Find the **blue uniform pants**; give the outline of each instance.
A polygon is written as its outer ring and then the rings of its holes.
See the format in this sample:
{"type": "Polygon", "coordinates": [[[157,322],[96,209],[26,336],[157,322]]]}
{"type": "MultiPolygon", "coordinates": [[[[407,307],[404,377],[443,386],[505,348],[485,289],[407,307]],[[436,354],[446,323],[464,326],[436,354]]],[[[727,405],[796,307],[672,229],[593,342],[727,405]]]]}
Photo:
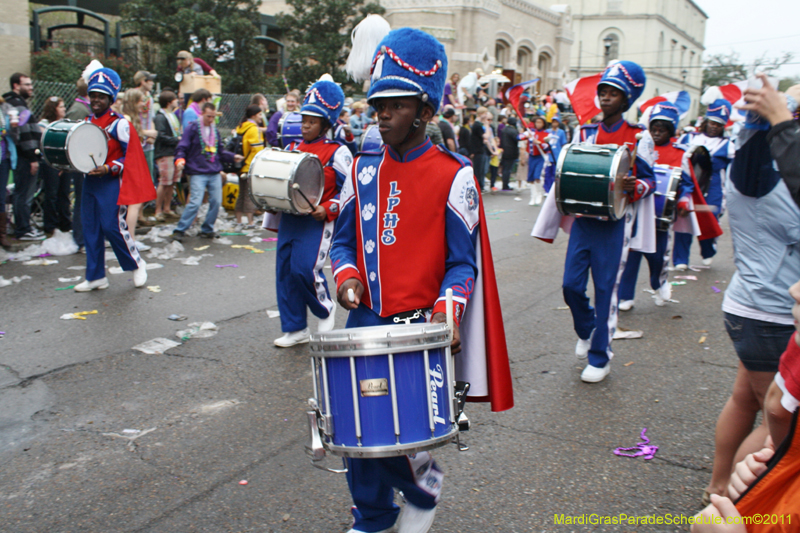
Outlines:
{"type": "Polygon", "coordinates": [[[544,187],[545,193],[549,193],[551,189],[555,179],[555,165],[551,164],[544,170],[544,187]]]}
{"type": "Polygon", "coordinates": [[[635,288],[642,257],[644,256],[648,263],[650,275],[650,286],[653,290],[657,290],[667,281],[669,258],[671,254],[670,237],[673,232],[669,231],[656,231],[656,252],[644,254],[638,251],[629,251],[624,271],[621,279],[619,291],[619,301],[635,299],[635,288]]]}
{"type": "Polygon", "coordinates": [[[330,249],[333,233],[334,222],[316,221],[310,216],[297,216],[284,213],[281,217],[278,234],[278,244],[276,266],[276,280],[282,332],[293,332],[307,328],[307,306],[319,319],[328,317],[335,303],[330,299],[326,279],[322,271],[330,249]]]}
{"type": "Polygon", "coordinates": [[[535,156],[531,155],[528,161],[528,173],[527,182],[532,182],[541,179],[541,174],[544,167],[545,160],[543,156],[539,155],[535,156]]]}
{"type": "MultiPolygon", "coordinates": [[[[391,528],[397,519],[400,510],[394,503],[394,489],[401,490],[407,502],[421,509],[432,509],[437,505],[442,486],[443,476],[429,452],[421,452],[410,456],[373,459],[347,459],[347,481],[355,507],[353,513],[355,520],[354,529],[366,532],[376,532],[391,528]]],[[[381,317],[363,304],[349,313],[346,328],[361,327],[393,324],[392,317],[381,317]]],[[[425,322],[423,318],[414,322],[425,322]]]]}
{"type": "MultiPolygon", "coordinates": [[[[675,236],[675,243],[673,259],[673,264],[676,265],[682,264],[689,265],[690,251],[693,239],[693,235],[686,233],[677,233],[675,236]]],[[[713,257],[716,253],[717,248],[716,244],[717,238],[712,239],[699,240],[701,255],[704,259],[713,257]]]]}
{"type": "Polygon", "coordinates": [[[591,347],[588,354],[589,365],[601,368],[609,362],[610,344],[617,322],[617,289],[629,243],[633,216],[629,211],[624,219],[614,222],[585,217],[576,219],[572,226],[568,245],[563,282],[563,292],[565,301],[570,308],[576,333],[583,340],[591,339],[591,347]],[[586,291],[590,269],[594,286],[595,307],[591,306],[586,291]]]}
{"type": "Polygon", "coordinates": [[[117,205],[120,189],[120,179],[109,175],[101,177],[86,177],[83,186],[81,208],[81,216],[85,248],[87,258],[86,281],[94,281],[105,277],[105,250],[104,239],[108,240],[123,270],[128,271],[136,270],[142,261],[128,228],[126,221],[127,207],[117,205]]]}

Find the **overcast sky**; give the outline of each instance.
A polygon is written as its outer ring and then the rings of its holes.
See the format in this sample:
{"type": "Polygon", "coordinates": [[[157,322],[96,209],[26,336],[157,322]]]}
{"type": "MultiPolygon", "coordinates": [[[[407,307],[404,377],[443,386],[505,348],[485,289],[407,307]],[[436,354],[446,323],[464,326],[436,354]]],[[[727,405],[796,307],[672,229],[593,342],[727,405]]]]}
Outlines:
{"type": "Polygon", "coordinates": [[[800,75],[800,0],[693,0],[709,15],[705,38],[706,56],[719,53],[739,52],[742,59],[746,62],[750,62],[765,53],[770,57],[779,56],[783,52],[794,52],[793,64],[782,68],[778,75],[782,77],[800,75]]]}

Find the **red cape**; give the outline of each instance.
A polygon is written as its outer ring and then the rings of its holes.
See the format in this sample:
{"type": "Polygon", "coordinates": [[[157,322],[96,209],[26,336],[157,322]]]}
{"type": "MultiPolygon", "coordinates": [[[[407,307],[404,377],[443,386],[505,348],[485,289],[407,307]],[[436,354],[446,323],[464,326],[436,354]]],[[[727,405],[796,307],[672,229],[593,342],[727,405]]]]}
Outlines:
{"type": "Polygon", "coordinates": [[[513,393],[513,385],[497,284],[482,197],[480,201],[480,219],[483,223],[480,228],[479,235],[481,248],[479,274],[482,278],[483,298],[483,307],[482,311],[485,334],[486,365],[488,384],[488,395],[479,397],[468,396],[468,401],[475,402],[490,402],[492,411],[497,412],[510,409],[514,406],[513,393]]]}
{"type": "Polygon", "coordinates": [[[692,198],[695,208],[695,214],[702,234],[698,236],[698,240],[708,240],[722,235],[723,231],[719,224],[716,216],[712,212],[708,211],[698,210],[696,206],[706,206],[707,204],[700,188],[694,172],[693,166],[690,161],[688,166],[694,185],[694,189],[692,193],[692,198]]]}
{"type": "Polygon", "coordinates": [[[137,132],[131,123],[130,128],[130,136],[121,177],[122,181],[117,205],[133,205],[155,200],[157,195],[149,168],[137,132]]]}

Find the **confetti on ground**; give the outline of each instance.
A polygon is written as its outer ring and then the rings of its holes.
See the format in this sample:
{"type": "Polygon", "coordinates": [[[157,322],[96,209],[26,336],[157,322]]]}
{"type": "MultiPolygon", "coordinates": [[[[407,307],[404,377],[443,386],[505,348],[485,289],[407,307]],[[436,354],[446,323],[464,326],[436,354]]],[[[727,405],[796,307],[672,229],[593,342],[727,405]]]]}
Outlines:
{"type": "Polygon", "coordinates": [[[63,277],[58,278],[58,281],[63,283],[79,281],[81,278],[81,276],[77,276],[73,277],[69,277],[71,278],[64,277],[62,278],[63,277]]]}
{"type": "Polygon", "coordinates": [[[28,266],[46,266],[59,263],[59,260],[52,260],[42,258],[36,259],[28,261],[23,262],[22,264],[28,266]]]}
{"type": "Polygon", "coordinates": [[[226,265],[215,265],[216,268],[238,268],[238,265],[236,264],[230,264],[226,265]]]}
{"type": "Polygon", "coordinates": [[[262,238],[264,239],[260,239],[264,242],[270,242],[277,241],[277,238],[262,238]]]}
{"type": "Polygon", "coordinates": [[[635,330],[626,330],[623,328],[618,328],[614,333],[613,340],[630,339],[637,339],[643,337],[643,331],[635,330]]]}
{"type": "Polygon", "coordinates": [[[233,245],[230,247],[240,249],[245,249],[249,250],[253,253],[264,253],[264,250],[258,249],[251,245],[233,245]]]}
{"type": "Polygon", "coordinates": [[[627,367],[632,365],[635,363],[632,361],[627,363],[626,363],[622,366],[627,367]]]}
{"type": "Polygon", "coordinates": [[[226,232],[218,234],[221,236],[245,236],[246,234],[247,233],[239,232],[226,232]]]}
{"type": "Polygon", "coordinates": [[[243,486],[248,484],[248,481],[246,480],[240,480],[238,484],[243,486]]]}
{"type": "Polygon", "coordinates": [[[147,289],[151,292],[156,293],[160,293],[161,291],[161,290],[160,286],[156,285],[154,286],[147,286],[147,289]]]}
{"type": "Polygon", "coordinates": [[[266,312],[269,318],[275,318],[280,316],[280,312],[277,310],[267,310],[266,312]]]}
{"type": "Polygon", "coordinates": [[[558,306],[560,307],[556,307],[555,310],[568,310],[570,309],[569,306],[558,306]]]}
{"type": "Polygon", "coordinates": [[[74,313],[70,313],[62,315],[60,319],[66,320],[77,319],[82,320],[86,320],[86,315],[94,315],[99,313],[96,309],[91,311],[85,311],[74,313]]]}
{"type": "Polygon", "coordinates": [[[635,457],[644,456],[645,460],[653,459],[658,450],[658,446],[649,445],[650,441],[645,435],[647,428],[643,428],[640,438],[643,440],[634,447],[625,448],[625,447],[616,448],[613,452],[615,455],[627,457],[635,457]],[[627,452],[635,452],[633,453],[625,453],[627,452]]]}
{"type": "Polygon", "coordinates": [[[69,285],[69,286],[57,288],[54,290],[59,291],[74,289],[75,285],[69,285]]]}
{"type": "Polygon", "coordinates": [[[718,287],[714,286],[712,286],[712,291],[716,293],[720,293],[722,292],[718,287]]]}
{"type": "Polygon", "coordinates": [[[683,276],[676,276],[673,278],[678,279],[689,280],[693,281],[697,281],[699,279],[695,276],[691,275],[687,275],[683,276]]]}
{"type": "Polygon", "coordinates": [[[685,285],[688,283],[685,281],[673,281],[669,283],[673,286],[680,286],[685,285]]]}
{"type": "Polygon", "coordinates": [[[700,344],[704,344],[707,338],[706,336],[703,336],[699,339],[698,343],[700,344]]]}
{"type": "Polygon", "coordinates": [[[168,315],[168,319],[174,321],[182,321],[187,320],[188,317],[185,315],[173,314],[169,316],[168,315]]]}
{"type": "Polygon", "coordinates": [[[210,248],[210,245],[207,245],[203,246],[194,248],[194,250],[198,251],[202,251],[207,249],[210,248]]]}

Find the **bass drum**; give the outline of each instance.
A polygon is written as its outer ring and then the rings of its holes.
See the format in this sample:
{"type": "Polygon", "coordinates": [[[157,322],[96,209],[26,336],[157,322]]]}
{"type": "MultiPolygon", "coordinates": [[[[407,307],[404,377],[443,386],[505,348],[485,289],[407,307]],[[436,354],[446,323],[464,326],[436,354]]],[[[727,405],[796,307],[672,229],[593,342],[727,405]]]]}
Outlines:
{"type": "Polygon", "coordinates": [[[322,198],[324,190],[324,171],[320,161],[316,155],[297,151],[284,151],[272,148],[266,148],[255,155],[249,167],[248,176],[250,180],[250,194],[254,203],[262,209],[278,211],[296,215],[306,215],[311,213],[322,198]]]}
{"type": "Polygon", "coordinates": [[[682,172],[680,168],[657,164],[653,167],[656,184],[656,190],[654,194],[654,199],[656,219],[656,229],[660,231],[667,231],[675,218],[676,209],[678,198],[678,190],[681,180],[682,172]]]}
{"type": "Polygon", "coordinates": [[[384,144],[377,124],[372,124],[366,128],[362,136],[361,143],[359,149],[362,152],[379,152],[384,144]]]}
{"type": "Polygon", "coordinates": [[[583,216],[615,221],[623,218],[627,203],[627,196],[623,191],[623,179],[628,175],[631,165],[630,153],[626,146],[607,145],[572,144],[562,148],[557,164],[555,190],[557,208],[562,215],[583,216]]]}
{"type": "Polygon", "coordinates": [[[70,172],[80,172],[86,174],[101,165],[105,164],[108,152],[108,145],[106,132],[98,126],[90,122],[80,122],[65,120],[61,120],[50,123],[47,127],[41,137],[40,148],[45,163],[53,168],[70,172]]]}
{"type": "Polygon", "coordinates": [[[279,121],[278,130],[278,136],[281,147],[286,148],[290,143],[295,142],[300,143],[303,141],[302,134],[302,116],[300,113],[292,112],[293,113],[284,114],[279,121]]]}

